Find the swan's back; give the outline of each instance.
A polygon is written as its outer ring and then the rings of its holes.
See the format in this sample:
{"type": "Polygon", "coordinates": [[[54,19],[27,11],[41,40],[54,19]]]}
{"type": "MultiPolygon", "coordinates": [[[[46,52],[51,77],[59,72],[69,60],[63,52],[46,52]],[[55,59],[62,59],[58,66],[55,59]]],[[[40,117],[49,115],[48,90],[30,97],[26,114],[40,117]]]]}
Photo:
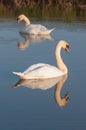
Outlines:
{"type": "Polygon", "coordinates": [[[53,66],[49,65],[47,65],[39,67],[27,72],[24,72],[24,75],[27,75],[27,79],[28,77],[32,79],[32,78],[35,79],[41,79],[50,78],[54,77],[52,78],[56,77],[64,75],[63,74],[60,70],[53,66]]]}
{"type": "Polygon", "coordinates": [[[29,27],[29,29],[35,29],[33,30],[37,29],[35,30],[47,31],[48,29],[46,27],[39,24],[31,24],[27,27],[29,27]]]}

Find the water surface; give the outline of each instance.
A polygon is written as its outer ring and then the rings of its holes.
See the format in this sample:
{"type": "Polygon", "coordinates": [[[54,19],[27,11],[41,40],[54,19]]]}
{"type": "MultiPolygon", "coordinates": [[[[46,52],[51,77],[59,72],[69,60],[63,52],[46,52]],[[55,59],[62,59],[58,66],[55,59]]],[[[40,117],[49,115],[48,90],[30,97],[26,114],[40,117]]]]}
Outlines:
{"type": "Polygon", "coordinates": [[[22,44],[26,40],[19,34],[19,30],[25,25],[22,22],[19,26],[14,19],[2,19],[0,22],[0,105],[0,129],[3,130],[20,130],[18,129],[24,130],[29,129],[34,130],[32,129],[43,130],[51,129],[58,130],[56,129],[63,130],[86,130],[86,100],[85,102],[86,96],[86,62],[85,58],[86,54],[86,23],[65,23],[56,21],[48,22],[41,21],[37,22],[38,21],[32,21],[32,23],[40,23],[50,28],[57,27],[51,34],[52,39],[47,38],[40,38],[40,41],[35,40],[35,41],[30,39],[29,44],[25,48],[21,49],[18,45],[18,40],[22,44]],[[56,66],[56,64],[54,52],[56,43],[62,39],[68,41],[70,46],[70,54],[68,54],[62,49],[62,57],[69,70],[67,79],[66,79],[61,88],[61,98],[65,96],[65,94],[69,94],[69,99],[64,106],[60,106],[55,97],[56,88],[58,88],[56,82],[49,88],[44,90],[40,89],[35,89],[29,88],[24,85],[20,85],[19,87],[14,88],[14,85],[18,82],[19,78],[12,74],[12,71],[23,71],[31,65],[37,63],[47,63],[56,66]]]}

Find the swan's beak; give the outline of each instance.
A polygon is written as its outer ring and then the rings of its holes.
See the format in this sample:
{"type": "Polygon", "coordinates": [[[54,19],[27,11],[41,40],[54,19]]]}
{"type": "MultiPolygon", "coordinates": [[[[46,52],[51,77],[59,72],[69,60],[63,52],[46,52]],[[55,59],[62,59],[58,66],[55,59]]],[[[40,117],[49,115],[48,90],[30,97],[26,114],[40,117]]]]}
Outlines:
{"type": "Polygon", "coordinates": [[[69,97],[68,92],[67,92],[64,97],[66,102],[68,101],[69,97]]]}
{"type": "Polygon", "coordinates": [[[70,52],[69,49],[69,45],[66,45],[66,49],[65,47],[66,52],[70,53],[68,52],[70,52]]]}
{"type": "Polygon", "coordinates": [[[20,22],[20,18],[18,16],[17,21],[19,24],[20,22]]]}

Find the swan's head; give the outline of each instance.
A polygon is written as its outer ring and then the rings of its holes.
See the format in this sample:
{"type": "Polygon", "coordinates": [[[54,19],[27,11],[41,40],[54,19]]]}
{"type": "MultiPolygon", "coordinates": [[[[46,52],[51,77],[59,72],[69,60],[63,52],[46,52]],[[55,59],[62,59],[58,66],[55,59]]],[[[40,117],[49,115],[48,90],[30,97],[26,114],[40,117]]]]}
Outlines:
{"type": "Polygon", "coordinates": [[[58,46],[61,48],[65,49],[66,52],[69,52],[69,46],[68,42],[67,42],[63,40],[61,40],[60,42],[59,40],[58,46]]]}
{"type": "Polygon", "coordinates": [[[20,14],[17,18],[18,23],[19,23],[23,20],[24,20],[25,15],[24,17],[23,13],[21,16],[20,14]]]}
{"type": "Polygon", "coordinates": [[[18,23],[20,23],[23,19],[25,21],[26,25],[29,25],[30,23],[29,19],[24,15],[22,14],[18,16],[17,19],[18,23]]]}

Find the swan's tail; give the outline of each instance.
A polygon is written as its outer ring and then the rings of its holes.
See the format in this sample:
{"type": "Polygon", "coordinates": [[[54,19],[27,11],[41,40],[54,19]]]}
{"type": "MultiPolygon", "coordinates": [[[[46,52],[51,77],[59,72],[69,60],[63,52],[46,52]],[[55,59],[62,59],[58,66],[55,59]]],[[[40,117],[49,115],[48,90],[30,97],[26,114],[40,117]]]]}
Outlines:
{"type": "Polygon", "coordinates": [[[14,74],[18,76],[22,79],[24,75],[23,73],[19,72],[11,72],[14,74]]]}
{"type": "Polygon", "coordinates": [[[40,32],[41,35],[47,35],[51,33],[55,28],[52,28],[52,29],[40,32]]]}
{"type": "Polygon", "coordinates": [[[48,30],[49,34],[54,30],[55,30],[55,28],[51,28],[53,29],[48,30]]]}

